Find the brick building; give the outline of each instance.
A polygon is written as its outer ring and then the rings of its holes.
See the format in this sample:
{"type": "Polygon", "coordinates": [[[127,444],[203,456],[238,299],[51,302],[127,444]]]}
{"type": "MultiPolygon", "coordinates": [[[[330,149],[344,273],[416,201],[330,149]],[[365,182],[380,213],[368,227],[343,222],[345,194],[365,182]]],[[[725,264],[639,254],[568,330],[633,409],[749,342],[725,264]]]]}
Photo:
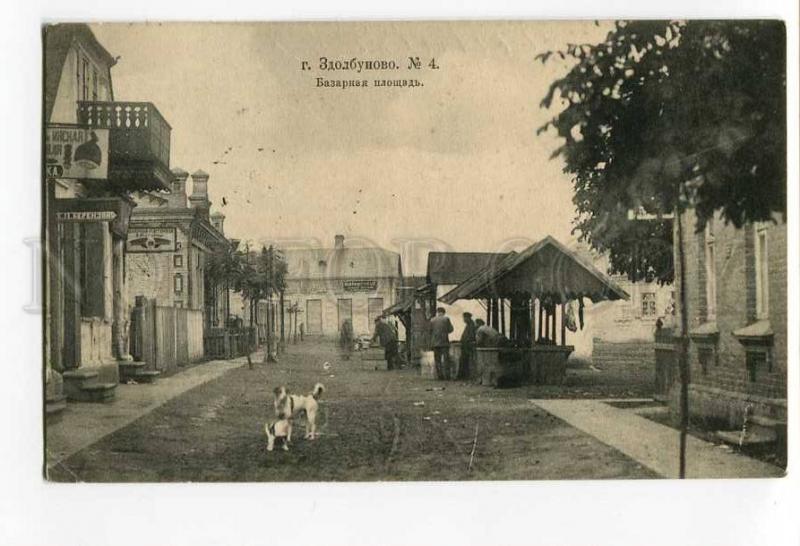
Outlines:
{"type": "Polygon", "coordinates": [[[402,281],[402,268],[399,254],[378,247],[362,248],[347,248],[343,235],[336,235],[334,248],[292,249],[283,250],[288,269],[285,296],[285,306],[298,305],[305,332],[310,335],[336,336],[344,319],[351,319],[356,335],[372,334],[374,318],[381,315],[384,309],[395,303],[397,289],[402,281]]]}
{"type": "Polygon", "coordinates": [[[187,196],[187,181],[190,177],[186,171],[175,167],[169,195],[140,194],[136,196],[136,207],[132,213],[126,242],[127,264],[126,270],[129,301],[133,302],[137,296],[155,299],[160,306],[186,308],[203,311],[206,325],[219,323],[219,313],[212,302],[206,302],[205,269],[209,253],[230,243],[224,236],[224,215],[218,213],[210,214],[211,203],[208,197],[208,174],[200,170],[191,175],[193,190],[191,195],[187,196]]]}
{"type": "MultiPolygon", "coordinates": [[[[718,218],[709,222],[705,229],[697,232],[694,212],[689,210],[684,216],[685,233],[684,244],[686,271],[687,309],[676,308],[676,325],[680,326],[679,313],[684,312],[688,314],[690,345],[690,411],[693,418],[709,419],[733,428],[741,427],[745,408],[749,406],[754,415],[786,420],[787,364],[787,233],[785,219],[776,215],[773,222],[749,224],[741,229],[726,224],[718,218]]],[[[677,409],[678,388],[673,388],[673,407],[677,409]]]]}

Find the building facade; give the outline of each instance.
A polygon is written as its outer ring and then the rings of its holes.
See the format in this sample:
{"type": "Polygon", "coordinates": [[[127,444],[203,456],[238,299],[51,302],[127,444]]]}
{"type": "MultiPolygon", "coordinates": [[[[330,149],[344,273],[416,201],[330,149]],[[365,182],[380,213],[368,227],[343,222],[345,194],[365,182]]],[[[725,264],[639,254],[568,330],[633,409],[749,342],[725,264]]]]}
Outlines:
{"type": "Polygon", "coordinates": [[[374,329],[374,319],[382,314],[384,309],[395,303],[397,288],[401,285],[402,269],[399,254],[380,248],[347,248],[343,236],[336,235],[333,248],[293,249],[283,249],[287,267],[285,307],[296,305],[300,312],[298,319],[307,335],[337,336],[343,320],[351,319],[355,335],[370,335],[374,329]]]}
{"type": "MultiPolygon", "coordinates": [[[[776,214],[771,222],[748,224],[740,229],[717,218],[708,222],[704,229],[698,231],[694,211],[684,214],[684,248],[687,309],[677,306],[677,313],[686,312],[689,326],[690,396],[690,411],[693,418],[711,420],[733,428],[741,427],[746,407],[753,414],[782,420],[786,420],[787,363],[787,235],[785,219],[776,214]]],[[[677,407],[677,388],[673,388],[673,406],[677,407]]],[[[679,328],[680,319],[674,321],[679,328]]]]}
{"type": "Polygon", "coordinates": [[[585,261],[589,261],[599,270],[608,274],[613,281],[630,295],[630,300],[607,301],[588,305],[586,312],[591,318],[591,336],[601,341],[613,343],[645,342],[652,343],[657,321],[661,319],[662,324],[674,322],[674,284],[659,284],[658,282],[632,281],[625,274],[610,274],[610,262],[608,256],[596,253],[586,243],[574,242],[570,247],[585,261]]]}
{"type": "Polygon", "coordinates": [[[51,384],[63,381],[65,395],[74,400],[104,400],[113,396],[113,388],[119,378],[119,363],[130,360],[128,348],[128,307],[125,280],[125,248],[131,212],[135,205],[130,193],[138,191],[167,190],[171,176],[169,172],[170,127],[153,104],[144,102],[121,102],[115,100],[110,72],[116,60],[97,40],[88,26],[81,24],[59,24],[46,27],[44,34],[45,140],[45,220],[43,238],[46,250],[45,339],[47,391],[51,395],[51,384]],[[78,164],[83,174],[70,175],[78,164]]]}
{"type": "Polygon", "coordinates": [[[224,215],[217,213],[211,214],[207,186],[209,175],[200,170],[192,174],[193,192],[187,197],[188,172],[175,167],[169,195],[140,194],[136,196],[136,207],[132,213],[126,242],[127,264],[126,271],[129,301],[134,301],[138,295],[155,300],[162,306],[203,310],[207,323],[219,322],[213,302],[206,302],[205,272],[209,254],[230,244],[224,236],[224,215]]]}

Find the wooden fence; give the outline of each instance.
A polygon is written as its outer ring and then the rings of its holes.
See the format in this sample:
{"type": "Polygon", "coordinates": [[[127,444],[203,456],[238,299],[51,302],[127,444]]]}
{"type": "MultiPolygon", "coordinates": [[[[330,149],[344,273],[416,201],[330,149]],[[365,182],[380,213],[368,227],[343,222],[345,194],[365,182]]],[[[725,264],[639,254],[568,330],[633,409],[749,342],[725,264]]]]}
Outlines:
{"type": "Polygon", "coordinates": [[[244,328],[234,329],[212,328],[205,332],[203,338],[203,344],[206,357],[214,359],[229,359],[234,358],[248,354],[254,349],[257,343],[255,338],[256,332],[255,328],[244,328]]]}
{"type": "Polygon", "coordinates": [[[201,360],[204,356],[203,337],[203,319],[201,310],[158,306],[156,300],[149,300],[137,296],[136,305],[132,311],[131,322],[130,350],[134,360],[148,363],[146,369],[156,370],[166,374],[172,373],[180,366],[201,360]]]}

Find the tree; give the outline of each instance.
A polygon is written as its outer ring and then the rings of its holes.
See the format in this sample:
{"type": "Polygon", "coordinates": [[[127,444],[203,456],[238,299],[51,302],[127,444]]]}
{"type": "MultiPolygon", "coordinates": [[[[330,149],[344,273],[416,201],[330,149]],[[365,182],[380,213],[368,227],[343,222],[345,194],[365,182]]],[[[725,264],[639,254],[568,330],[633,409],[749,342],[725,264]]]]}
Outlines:
{"type": "MultiPolygon", "coordinates": [[[[267,298],[269,302],[267,316],[267,347],[263,361],[273,361],[272,352],[273,343],[272,332],[274,325],[271,308],[272,295],[279,294],[282,307],[287,271],[287,266],[283,254],[272,246],[268,248],[263,247],[257,263],[257,267],[261,284],[262,295],[267,298]]],[[[283,307],[280,312],[283,313],[283,307]]]]}
{"type": "MultiPolygon", "coordinates": [[[[679,260],[681,322],[678,358],[681,392],[680,477],[685,477],[688,418],[688,327],[682,216],[690,208],[694,210],[700,231],[715,213],[739,228],[747,222],[771,220],[774,212],[786,213],[786,128],[785,27],[781,21],[643,21],[617,22],[601,44],[570,45],[556,54],[563,59],[571,57],[577,62],[565,77],[555,81],[542,101],[542,107],[549,108],[558,97],[567,107],[539,129],[540,133],[552,128],[566,141],[552,156],[565,158],[565,171],[573,176],[577,217],[574,230],[596,250],[609,253],[612,268],[635,281],[652,276],[663,282],[672,282],[673,270],[669,250],[673,231],[677,237],[674,247],[679,260]],[[630,222],[628,211],[641,210],[658,215],[674,213],[674,231],[660,222],[630,222]],[[637,244],[643,239],[655,244],[637,244]]],[[[547,63],[555,52],[546,52],[536,57],[547,63]]]]}
{"type": "Polygon", "coordinates": [[[225,291],[225,318],[222,325],[226,328],[228,319],[230,315],[230,289],[238,291],[242,282],[243,268],[244,263],[241,254],[233,244],[227,244],[220,247],[210,254],[208,260],[206,270],[206,278],[209,284],[213,289],[214,296],[216,300],[217,289],[221,286],[225,291]]]}
{"type": "Polygon", "coordinates": [[[751,221],[770,220],[772,212],[785,212],[786,190],[785,27],[780,21],[618,21],[600,44],[569,44],[564,51],[542,53],[536,57],[545,63],[554,58],[573,59],[576,63],[564,77],[554,81],[540,106],[549,108],[559,100],[566,107],[539,129],[540,133],[554,128],[565,143],[552,154],[565,160],[564,171],[573,176],[577,214],[574,230],[596,250],[608,253],[613,271],[626,274],[633,280],[653,278],[665,283],[673,281],[672,228],[669,222],[629,222],[627,211],[640,208],[655,215],[693,206],[701,230],[715,210],[737,227],[751,221]]]}

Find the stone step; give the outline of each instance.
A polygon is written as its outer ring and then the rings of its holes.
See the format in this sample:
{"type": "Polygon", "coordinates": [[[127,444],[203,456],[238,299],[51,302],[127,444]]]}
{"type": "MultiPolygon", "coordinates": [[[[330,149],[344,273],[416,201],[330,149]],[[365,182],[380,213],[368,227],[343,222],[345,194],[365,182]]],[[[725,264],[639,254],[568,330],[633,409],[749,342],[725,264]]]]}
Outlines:
{"type": "Polygon", "coordinates": [[[122,361],[118,363],[120,373],[128,372],[132,372],[138,370],[144,369],[148,363],[140,361],[122,361]]]}
{"type": "Polygon", "coordinates": [[[79,368],[77,369],[65,371],[62,375],[63,380],[66,385],[79,388],[92,382],[98,377],[99,373],[96,370],[79,368]]]}
{"type": "Polygon", "coordinates": [[[47,418],[51,418],[61,413],[66,408],[67,404],[67,400],[66,396],[62,395],[54,396],[46,398],[45,410],[45,414],[47,418]]]}
{"type": "Polygon", "coordinates": [[[754,446],[771,444],[776,442],[777,436],[774,431],[770,432],[765,432],[761,430],[748,430],[742,440],[741,431],[736,430],[734,431],[717,431],[715,434],[718,439],[730,445],[737,446],[754,446]]]}
{"type": "Polygon", "coordinates": [[[92,383],[87,384],[76,390],[71,391],[67,394],[68,400],[72,401],[89,402],[107,402],[113,400],[115,396],[116,383],[92,383]]]}
{"type": "Polygon", "coordinates": [[[756,425],[762,427],[775,429],[784,428],[787,426],[787,422],[783,421],[764,416],[755,415],[748,418],[749,422],[756,425]]]}
{"type": "Polygon", "coordinates": [[[138,383],[154,383],[160,375],[160,371],[139,369],[134,371],[128,372],[121,376],[121,383],[124,383],[128,380],[132,380],[138,383]]]}

